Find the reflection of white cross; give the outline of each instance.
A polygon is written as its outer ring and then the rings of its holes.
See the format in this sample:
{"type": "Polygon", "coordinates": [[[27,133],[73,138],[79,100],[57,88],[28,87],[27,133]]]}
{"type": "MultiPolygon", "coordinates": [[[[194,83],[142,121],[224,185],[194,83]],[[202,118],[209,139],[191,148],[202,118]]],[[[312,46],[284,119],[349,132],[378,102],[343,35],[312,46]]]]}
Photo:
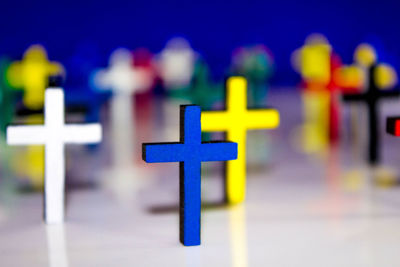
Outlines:
{"type": "Polygon", "coordinates": [[[100,124],[87,124],[83,125],[71,124],[65,124],[64,115],[64,94],[62,88],[51,88],[46,90],[45,95],[45,121],[44,125],[14,126],[7,127],[7,143],[10,145],[45,145],[45,175],[44,198],[44,217],[46,223],[61,223],[64,219],[64,199],[65,173],[64,144],[68,143],[75,144],[83,144],[96,143],[100,142],[102,136],[100,124]]]}

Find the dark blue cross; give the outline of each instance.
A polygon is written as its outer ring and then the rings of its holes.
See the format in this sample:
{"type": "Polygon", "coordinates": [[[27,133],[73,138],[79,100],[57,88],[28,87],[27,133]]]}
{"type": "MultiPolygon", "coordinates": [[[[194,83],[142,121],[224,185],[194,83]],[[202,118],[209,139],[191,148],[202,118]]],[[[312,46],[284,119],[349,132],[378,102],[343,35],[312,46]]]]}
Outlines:
{"type": "Polygon", "coordinates": [[[229,142],[201,142],[201,111],[199,106],[195,105],[184,105],[180,107],[180,142],[172,143],[144,143],[142,148],[143,160],[149,163],[166,162],[180,162],[180,240],[183,245],[188,246],[200,245],[200,223],[201,201],[201,162],[206,161],[223,161],[237,159],[237,143],[229,142]]]}

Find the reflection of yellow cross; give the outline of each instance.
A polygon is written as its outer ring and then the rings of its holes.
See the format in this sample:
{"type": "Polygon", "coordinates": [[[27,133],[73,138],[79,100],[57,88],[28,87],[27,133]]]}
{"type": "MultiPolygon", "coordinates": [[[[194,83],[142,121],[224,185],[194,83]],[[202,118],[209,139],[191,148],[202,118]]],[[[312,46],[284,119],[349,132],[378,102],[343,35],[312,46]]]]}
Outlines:
{"type": "Polygon", "coordinates": [[[304,124],[302,125],[301,142],[301,148],[307,153],[320,153],[326,152],[329,142],[329,113],[330,93],[325,90],[304,90],[301,95],[304,104],[303,109],[304,124]]]}
{"type": "MultiPolygon", "coordinates": [[[[21,177],[29,180],[31,186],[36,190],[40,190],[43,188],[44,180],[44,147],[37,145],[32,145],[25,148],[22,148],[19,150],[14,158],[18,160],[13,161],[13,167],[16,173],[21,177]]],[[[24,119],[24,123],[29,124],[43,124],[44,120],[43,115],[39,114],[34,115],[30,115],[24,119]]]]}
{"type": "Polygon", "coordinates": [[[305,44],[294,52],[295,67],[301,76],[303,81],[305,82],[306,90],[302,91],[303,111],[304,123],[301,128],[300,139],[301,149],[308,153],[313,153],[324,152],[329,145],[330,115],[330,109],[331,101],[335,101],[327,87],[333,78],[331,74],[331,60],[332,48],[328,41],[322,35],[311,35],[306,39],[305,44]]]}
{"type": "Polygon", "coordinates": [[[226,185],[226,195],[228,203],[239,203],[243,201],[245,197],[246,165],[246,136],[247,130],[258,129],[276,128],[279,124],[279,114],[277,110],[271,109],[267,109],[247,110],[247,82],[245,78],[241,77],[230,77],[227,81],[227,90],[226,111],[216,111],[202,112],[201,117],[202,127],[202,131],[208,132],[221,131],[226,131],[227,135],[227,140],[238,143],[238,155],[237,160],[227,162],[226,185]]]}
{"type": "Polygon", "coordinates": [[[7,71],[7,79],[12,87],[24,90],[24,94],[23,101],[26,107],[33,109],[38,109],[42,108],[44,101],[44,91],[48,83],[49,76],[63,73],[63,69],[62,65],[56,62],[52,62],[48,61],[47,54],[44,48],[39,45],[32,45],[25,52],[22,60],[12,63],[7,71]]]}

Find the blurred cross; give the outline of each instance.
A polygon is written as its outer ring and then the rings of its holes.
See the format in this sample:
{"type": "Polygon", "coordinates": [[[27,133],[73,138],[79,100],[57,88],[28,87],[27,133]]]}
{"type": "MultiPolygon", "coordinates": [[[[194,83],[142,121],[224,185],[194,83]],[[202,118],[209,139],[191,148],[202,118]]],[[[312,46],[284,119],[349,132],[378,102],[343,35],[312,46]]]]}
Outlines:
{"type": "Polygon", "coordinates": [[[379,153],[380,139],[379,132],[378,130],[380,125],[379,120],[379,106],[378,104],[380,99],[392,98],[400,96],[400,91],[396,89],[397,90],[386,91],[380,90],[378,85],[383,83],[379,77],[382,76],[380,73],[391,73],[388,66],[374,63],[370,66],[368,73],[368,85],[366,91],[358,94],[344,94],[343,101],[350,102],[363,102],[367,105],[369,125],[368,131],[369,137],[369,147],[368,160],[370,164],[375,164],[379,163],[380,157],[379,153]]]}
{"type": "Polygon", "coordinates": [[[7,129],[7,143],[10,145],[45,145],[45,175],[44,198],[44,217],[46,223],[61,223],[64,219],[64,204],[65,170],[64,147],[65,143],[74,144],[78,144],[97,143],[101,141],[101,126],[98,124],[85,124],[81,125],[73,124],[65,124],[64,115],[64,94],[62,88],[50,88],[45,91],[45,121],[44,125],[31,125],[9,126],[7,129]]]}
{"type": "Polygon", "coordinates": [[[247,130],[264,129],[272,129],[278,127],[279,123],[279,114],[277,110],[273,109],[261,109],[247,110],[247,83],[245,78],[241,77],[230,77],[227,81],[226,85],[227,89],[226,94],[226,106],[227,110],[223,111],[210,111],[202,112],[202,131],[208,132],[223,131],[227,132],[227,139],[238,143],[238,159],[227,163],[226,182],[226,200],[230,203],[241,203],[245,198],[246,176],[246,140],[247,130]]]}
{"type": "Polygon", "coordinates": [[[182,105],[180,112],[180,142],[174,143],[147,143],[143,144],[143,160],[149,163],[164,162],[180,162],[180,240],[183,245],[188,246],[200,245],[200,221],[201,199],[201,162],[206,161],[223,161],[236,159],[237,155],[237,144],[230,142],[201,142],[201,111],[199,106],[193,105],[182,105]]]}
{"type": "Polygon", "coordinates": [[[134,67],[132,53],[126,49],[121,48],[116,50],[111,54],[108,68],[100,70],[95,73],[94,80],[96,87],[105,90],[111,90],[113,94],[111,106],[111,119],[112,151],[114,168],[131,166],[134,159],[134,152],[135,148],[133,142],[135,140],[134,136],[135,114],[135,102],[132,98],[135,93],[144,91],[149,88],[152,82],[145,71],[134,67]]]}
{"type": "Polygon", "coordinates": [[[37,110],[43,107],[45,89],[48,85],[48,78],[53,75],[62,75],[64,71],[62,65],[57,62],[52,62],[48,60],[46,51],[41,45],[32,45],[25,51],[22,61],[17,61],[12,63],[7,71],[7,78],[11,86],[15,88],[21,88],[24,90],[23,101],[25,106],[30,109],[37,110]]]}
{"type": "Polygon", "coordinates": [[[168,92],[171,96],[175,96],[175,94],[180,94],[179,90],[187,90],[190,84],[190,82],[193,76],[195,60],[196,60],[197,54],[192,48],[187,40],[183,38],[179,37],[175,37],[168,41],[165,47],[160,54],[158,63],[159,65],[159,72],[163,82],[164,87],[166,88],[168,92]]]}

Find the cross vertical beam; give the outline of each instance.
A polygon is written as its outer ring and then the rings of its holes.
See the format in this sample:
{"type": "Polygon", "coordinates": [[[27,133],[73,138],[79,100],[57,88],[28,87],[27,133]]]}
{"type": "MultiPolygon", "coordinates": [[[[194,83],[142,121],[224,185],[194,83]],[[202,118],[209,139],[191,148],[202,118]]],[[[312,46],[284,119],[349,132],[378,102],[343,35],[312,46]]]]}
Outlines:
{"type": "Polygon", "coordinates": [[[58,131],[63,128],[64,122],[64,107],[63,94],[62,90],[56,91],[47,90],[45,100],[45,124],[47,128],[47,137],[45,148],[45,199],[45,212],[44,216],[49,223],[55,223],[64,221],[64,211],[65,173],[64,147],[61,134],[58,131]]]}
{"type": "Polygon", "coordinates": [[[182,105],[180,112],[180,142],[172,143],[143,143],[142,156],[143,160],[149,163],[166,162],[179,162],[180,172],[180,240],[183,245],[188,246],[200,245],[201,188],[201,162],[206,161],[223,161],[236,159],[237,155],[237,144],[230,142],[201,142],[201,114],[200,107],[195,105],[182,105]]]}

